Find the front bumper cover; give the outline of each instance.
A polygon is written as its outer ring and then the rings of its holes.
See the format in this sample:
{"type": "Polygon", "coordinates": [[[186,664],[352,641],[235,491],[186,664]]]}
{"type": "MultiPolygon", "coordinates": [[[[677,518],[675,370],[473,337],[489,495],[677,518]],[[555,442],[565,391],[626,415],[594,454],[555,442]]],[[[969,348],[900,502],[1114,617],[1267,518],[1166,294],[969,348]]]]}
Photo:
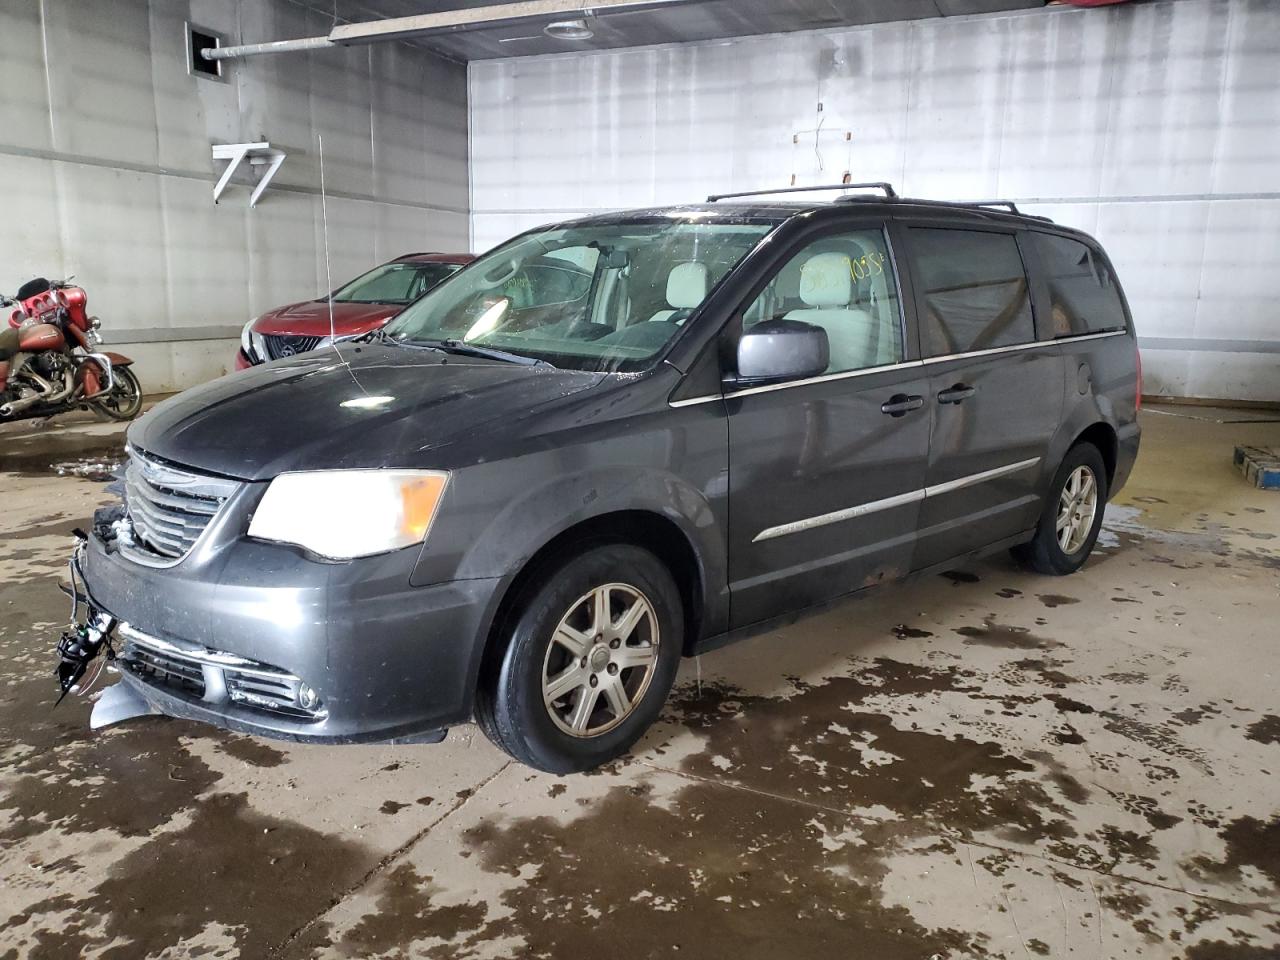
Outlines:
{"type": "Polygon", "coordinates": [[[117,663],[125,683],[155,711],[272,738],[327,743],[382,742],[432,742],[443,738],[448,725],[469,719],[471,694],[497,580],[466,580],[413,588],[409,582],[419,547],[341,564],[318,563],[292,548],[237,538],[216,549],[165,568],[144,567],[121,556],[110,539],[110,516],[100,516],[83,549],[78,568],[95,610],[119,621],[117,663]],[[283,684],[293,697],[304,682],[319,697],[316,710],[284,709],[286,697],[260,697],[264,687],[241,685],[248,697],[233,697],[236,680],[248,674],[283,684]]]}

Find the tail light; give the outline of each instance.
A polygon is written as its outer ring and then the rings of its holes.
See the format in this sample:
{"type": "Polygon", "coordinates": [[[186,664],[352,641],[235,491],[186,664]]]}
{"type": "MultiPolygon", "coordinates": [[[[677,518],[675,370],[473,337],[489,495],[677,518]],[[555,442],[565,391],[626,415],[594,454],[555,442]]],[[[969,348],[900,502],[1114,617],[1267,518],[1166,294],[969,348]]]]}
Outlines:
{"type": "Polygon", "coordinates": [[[1141,411],[1143,392],[1143,382],[1142,363],[1140,350],[1135,344],[1135,349],[1137,376],[1135,403],[1135,412],[1141,411]]]}

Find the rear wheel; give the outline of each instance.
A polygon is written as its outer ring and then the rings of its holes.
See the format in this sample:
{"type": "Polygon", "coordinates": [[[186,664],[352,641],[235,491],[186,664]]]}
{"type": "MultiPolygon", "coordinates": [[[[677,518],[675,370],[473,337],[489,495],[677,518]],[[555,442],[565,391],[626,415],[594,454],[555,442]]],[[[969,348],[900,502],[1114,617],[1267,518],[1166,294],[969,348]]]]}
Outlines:
{"type": "Polygon", "coordinates": [[[501,661],[484,677],[477,699],[477,718],[487,737],[513,757],[530,766],[557,774],[593,768],[625,753],[658,716],[678,668],[683,642],[683,611],[678,590],[665,566],[648,551],[622,543],[589,548],[545,573],[521,597],[507,623],[507,641],[501,661]]]}
{"type": "Polygon", "coordinates": [[[114,382],[112,391],[92,404],[94,409],[103,419],[119,421],[133,420],[141,410],[143,399],[140,383],[130,367],[116,367],[113,371],[114,382]]]}
{"type": "Polygon", "coordinates": [[[1069,451],[1055,476],[1033,539],[1013,549],[1014,558],[1037,572],[1053,575],[1066,575],[1077,571],[1088,558],[1099,534],[1108,493],[1106,468],[1100,452],[1091,443],[1081,442],[1069,451]]]}

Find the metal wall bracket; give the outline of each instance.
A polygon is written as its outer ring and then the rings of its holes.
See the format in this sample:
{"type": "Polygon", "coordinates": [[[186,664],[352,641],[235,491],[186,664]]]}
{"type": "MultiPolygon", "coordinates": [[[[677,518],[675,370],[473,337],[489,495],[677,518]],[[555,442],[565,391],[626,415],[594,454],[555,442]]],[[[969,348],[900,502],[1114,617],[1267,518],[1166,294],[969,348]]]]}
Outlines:
{"type": "Polygon", "coordinates": [[[261,169],[250,197],[249,206],[254,207],[288,154],[283,150],[272,148],[269,142],[236,144],[212,144],[212,156],[215,161],[222,160],[229,162],[213,189],[213,198],[216,205],[240,163],[247,160],[251,167],[261,169]]]}

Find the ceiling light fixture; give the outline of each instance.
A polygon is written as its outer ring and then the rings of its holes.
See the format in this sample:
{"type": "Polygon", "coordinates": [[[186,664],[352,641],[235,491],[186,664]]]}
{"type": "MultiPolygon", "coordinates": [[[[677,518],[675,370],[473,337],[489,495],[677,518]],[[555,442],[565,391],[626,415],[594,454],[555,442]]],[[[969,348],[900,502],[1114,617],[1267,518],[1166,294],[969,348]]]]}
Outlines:
{"type": "Polygon", "coordinates": [[[568,20],[552,22],[545,27],[543,31],[547,36],[557,39],[568,40],[586,40],[594,37],[594,32],[583,19],[568,20]]]}

